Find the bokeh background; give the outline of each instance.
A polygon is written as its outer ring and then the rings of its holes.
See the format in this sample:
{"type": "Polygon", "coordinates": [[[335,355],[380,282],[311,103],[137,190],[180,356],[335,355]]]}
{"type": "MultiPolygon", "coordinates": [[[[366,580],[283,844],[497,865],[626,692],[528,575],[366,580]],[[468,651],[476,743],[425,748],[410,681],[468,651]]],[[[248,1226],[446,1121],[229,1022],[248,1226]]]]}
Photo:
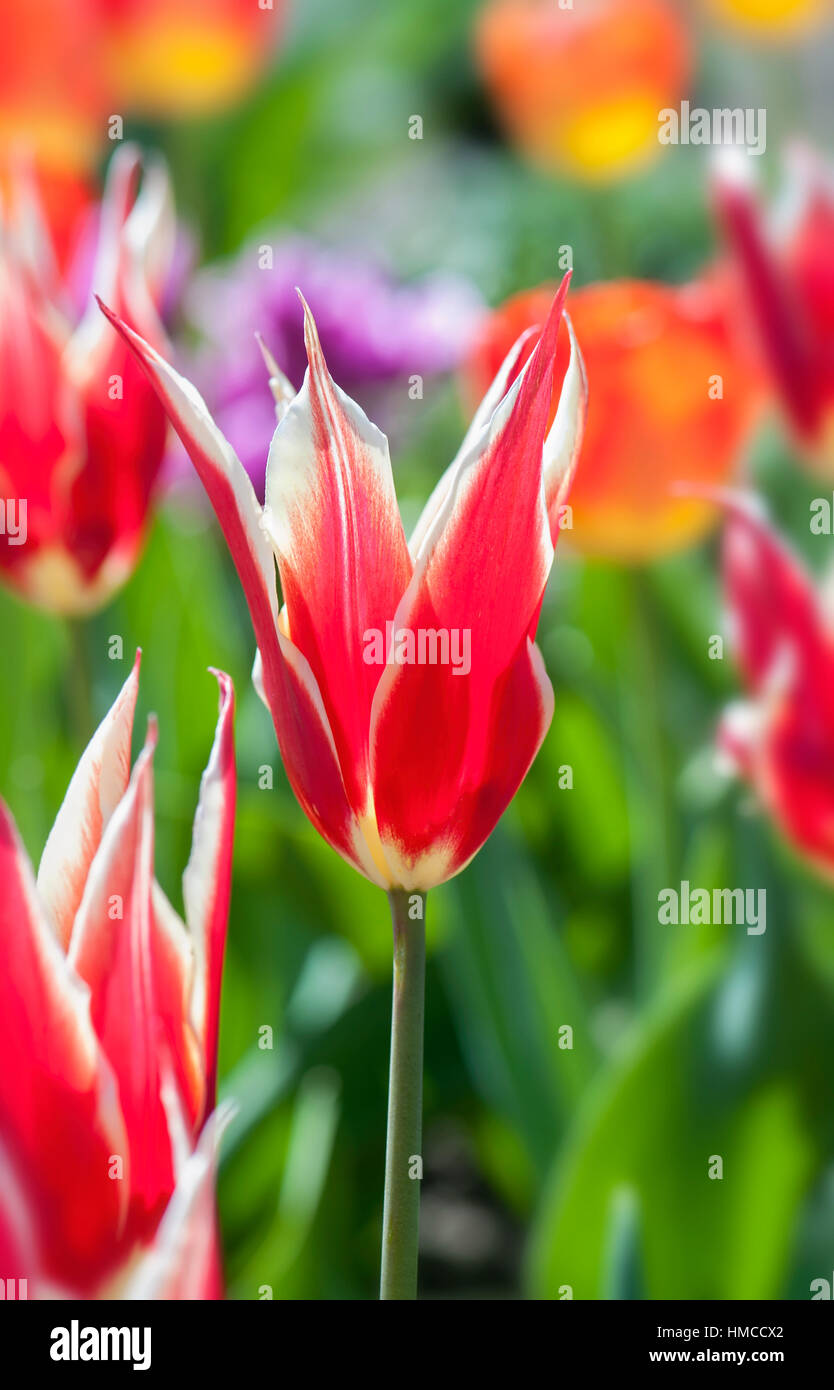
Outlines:
{"type": "MultiPolygon", "coordinates": [[[[739,685],[731,660],[710,660],[709,638],[724,631],[715,533],[639,565],[583,555],[568,531],[559,545],[539,637],[557,696],[552,729],[519,795],[475,863],[429,898],[421,1296],[437,1298],[613,1298],[808,1298],[811,1279],[834,1277],[834,897],[786,847],[743,787],[721,775],[713,754],[716,720],[739,685]],[[686,879],[698,886],[766,888],[768,931],[658,924],[657,893],[686,879]],[[724,1179],[708,1179],[710,1155],[724,1157],[724,1179]]],[[[379,4],[372,0],[289,2],[274,49],[249,66],[227,39],[200,59],[209,80],[186,100],[178,49],[154,49],[155,91],[129,95],[139,61],[94,71],[127,95],[92,109],[89,140],[45,141],[44,180],[58,235],[69,239],[112,149],[102,116],[123,112],[125,135],[168,160],[182,233],[168,324],[182,364],[193,369],[242,452],[269,437],[270,400],[252,332],[262,311],[265,338],[292,376],[301,341],[294,278],[312,300],[333,373],[390,432],[397,490],[408,523],[458,446],[472,403],[462,365],[489,306],[560,275],[559,248],[571,247],[575,287],[629,277],[682,285],[714,263],[721,247],[710,195],[710,150],[653,145],[648,164],[600,170],[601,124],[594,157],[532,154],[501,112],[478,52],[479,0],[379,4]],[[262,246],[274,247],[274,270],[257,268],[262,246]],[[412,373],[425,377],[422,399],[409,396],[412,373]]],[[[238,692],[239,814],[221,1029],[221,1091],[241,1107],[223,1146],[219,1198],[230,1297],[374,1298],[378,1275],[390,1014],[390,929],[386,899],[332,854],[300,813],[281,769],[270,720],[249,684],[254,640],[238,582],[212,517],[175,447],[142,561],[124,590],[100,613],[69,625],[1,592],[0,784],[35,862],[86,737],[122,685],[136,646],[144,648],[140,710],[160,717],[156,807],[158,876],[175,903],[216,710],[209,664],[231,672],[238,692]],[[123,661],[109,659],[113,635],[123,639],[123,661]]],[[[799,134],[823,150],[831,129],[831,34],[812,4],[797,31],[764,22],[777,5],[674,5],[691,54],[679,94],[702,106],[767,107],[767,151],[756,167],[765,187],[778,183],[781,144],[799,134]]],[[[830,558],[831,539],[809,534],[809,504],[827,485],[804,470],[774,411],[745,439],[744,472],[817,574],[830,558]]],[[[4,78],[3,127],[29,137],[33,121],[4,78]]]]}

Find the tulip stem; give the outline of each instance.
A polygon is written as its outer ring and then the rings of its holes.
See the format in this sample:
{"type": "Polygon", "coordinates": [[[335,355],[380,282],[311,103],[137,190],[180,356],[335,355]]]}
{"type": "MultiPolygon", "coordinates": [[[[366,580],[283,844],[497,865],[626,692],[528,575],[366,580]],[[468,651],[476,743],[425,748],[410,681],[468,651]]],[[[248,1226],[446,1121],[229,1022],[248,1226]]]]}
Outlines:
{"type": "Polygon", "coordinates": [[[417,1276],[421,1157],[425,956],[425,895],[394,890],[389,893],[393,924],[393,997],[380,1294],[381,1300],[415,1300],[417,1295],[417,1276]]]}

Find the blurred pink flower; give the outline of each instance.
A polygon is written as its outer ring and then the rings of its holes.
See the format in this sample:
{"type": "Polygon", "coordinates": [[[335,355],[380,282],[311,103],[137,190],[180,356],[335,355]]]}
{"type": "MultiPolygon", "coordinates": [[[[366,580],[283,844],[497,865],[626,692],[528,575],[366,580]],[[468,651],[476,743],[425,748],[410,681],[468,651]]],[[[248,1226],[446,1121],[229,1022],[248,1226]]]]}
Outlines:
{"type": "Polygon", "coordinates": [[[749,179],[748,166],[734,159],[720,165],[716,181],[718,213],[727,235],[753,337],[781,403],[796,445],[815,470],[834,477],[834,173],[811,150],[795,146],[789,153],[783,199],[774,217],[767,219],[749,179]]]}
{"type": "Polygon", "coordinates": [[[732,499],[726,502],[728,517],[724,535],[724,588],[736,661],[747,690],[747,699],[728,708],[719,729],[719,745],[735,769],[749,781],[786,838],[826,876],[834,878],[834,621],[830,593],[815,587],[804,566],[749,502],[732,499]]]}

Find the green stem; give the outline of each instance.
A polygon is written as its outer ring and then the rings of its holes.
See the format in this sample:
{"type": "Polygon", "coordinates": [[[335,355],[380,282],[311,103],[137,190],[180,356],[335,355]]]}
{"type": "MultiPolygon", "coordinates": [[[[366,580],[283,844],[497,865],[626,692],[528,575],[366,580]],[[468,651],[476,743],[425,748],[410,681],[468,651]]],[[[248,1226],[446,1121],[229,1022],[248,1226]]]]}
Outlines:
{"type": "Polygon", "coordinates": [[[425,957],[425,895],[411,894],[395,889],[390,892],[394,946],[392,1023],[380,1294],[382,1300],[416,1300],[421,1163],[421,1148],[425,957]]]}
{"type": "Polygon", "coordinates": [[[89,634],[84,619],[67,618],[66,623],[69,638],[70,658],[68,701],[72,731],[81,747],[85,747],[94,733],[94,709],[92,675],[90,655],[89,634]]]}

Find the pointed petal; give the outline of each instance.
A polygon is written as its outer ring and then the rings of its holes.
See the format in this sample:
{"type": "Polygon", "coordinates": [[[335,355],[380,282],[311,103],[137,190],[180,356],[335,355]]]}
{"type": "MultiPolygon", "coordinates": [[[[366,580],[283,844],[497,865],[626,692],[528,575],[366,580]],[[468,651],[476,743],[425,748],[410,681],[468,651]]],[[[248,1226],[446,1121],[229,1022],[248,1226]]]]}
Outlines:
{"type": "Polygon", "coordinates": [[[728,515],[723,544],[724,589],[730,616],[734,649],[739,664],[752,693],[761,694],[779,675],[779,668],[790,662],[793,684],[815,684],[831,663],[832,649],[812,580],[802,565],[767,523],[753,503],[729,494],[721,495],[728,515]]]}
{"type": "MultiPolygon", "coordinates": [[[[154,302],[173,254],[175,225],[167,174],[161,163],[151,164],[137,193],[143,164],[137,147],[126,143],[117,149],[110,162],[101,210],[101,221],[92,280],[93,288],[142,334],[161,344],[166,338],[154,302]]],[[[118,341],[103,320],[92,299],[68,346],[66,360],[71,375],[79,383],[108,376],[118,341]]]]}
{"type": "Polygon", "coordinates": [[[318,831],[340,854],[374,881],[379,881],[348,802],[327,714],[308,660],[279,628],[273,552],[260,525],[261,511],[248,475],[216,426],[199,394],[144,341],[101,304],[101,308],[135,352],[156,389],[209,495],[244,589],[262,662],[263,687],[288,777],[301,806],[318,831]]]}
{"type": "Polygon", "coordinates": [[[383,849],[404,885],[425,887],[456,871],[464,851],[456,825],[463,808],[475,827],[471,837],[479,841],[480,827],[493,824],[528,769],[553,710],[542,682],[543,671],[527,636],[538,612],[553,553],[543,487],[543,447],[549,415],[555,345],[568,281],[556,296],[542,335],[523,375],[516,379],[472,453],[462,459],[449,494],[422,547],[411,585],[395,617],[395,632],[408,628],[412,633],[445,631],[458,634],[464,661],[385,666],[373,707],[372,746],[375,814],[383,849]],[[490,772],[496,726],[508,737],[507,766],[493,777],[490,772]],[[506,722],[513,708],[524,711],[530,727],[516,732],[506,722]]]}
{"type": "Polygon", "coordinates": [[[161,1098],[162,1075],[160,1054],[167,1033],[175,1034],[181,1019],[162,1020],[155,975],[157,945],[153,930],[153,827],[152,758],[156,737],[153,726],[136,765],[127,791],[106,828],[98,854],[93,861],[70,945],[69,963],[90,988],[92,1017],[96,1032],[116,1075],[128,1135],[131,1208],[129,1220],[130,1234],[138,1237],[156,1224],[173,1187],[172,1157],[166,1118],[161,1098]]]}
{"type": "Polygon", "coordinates": [[[570,338],[570,357],[553,423],[545,439],[543,469],[546,501],[552,542],[555,548],[558,538],[560,522],[560,509],[567,499],[579,459],[587,413],[588,385],[584,363],[569,315],[564,315],[570,338]]]}
{"type": "Polygon", "coordinates": [[[724,542],[724,583],[732,623],[734,652],[752,697],[741,720],[736,705],[726,712],[719,730],[719,744],[749,781],[788,839],[829,878],[834,877],[834,640],[826,623],[823,604],[801,563],[748,501],[733,496],[721,498],[728,513],[724,542]]]}
{"type": "Polygon", "coordinates": [[[39,904],[33,875],[10,815],[0,801],[0,958],[0,1029],[3,1063],[0,1069],[0,1138],[10,1161],[31,1196],[30,1216],[39,1250],[39,1265],[31,1274],[88,1293],[118,1255],[118,1236],[126,1204],[125,1185],[109,1178],[109,1155],[125,1151],[125,1134],[113,1078],[92,1026],[88,992],[70,968],[39,904]]]}
{"type": "Polygon", "coordinates": [[[221,979],[229,910],[236,797],[236,778],[233,721],[234,717],[234,691],[230,678],[222,672],[214,671],[220,687],[220,712],[214,744],[202,781],[194,829],[191,855],[183,879],[186,920],[194,947],[196,964],[191,1011],[192,1022],[202,1050],[206,1080],[206,1105],[212,1109],[215,1099],[221,979]]]}
{"type": "Polygon", "coordinates": [[[386,439],[355,403],[336,386],[327,369],[312,316],[305,303],[305,336],[309,365],[302,387],[274,433],[266,473],[264,525],[275,547],[292,641],[308,659],[328,715],[349,802],[360,816],[366,811],[369,791],[368,744],[371,705],[380,670],[363,659],[367,631],[385,632],[411,577],[411,563],[397,505],[386,439]]]}
{"type": "Polygon", "coordinates": [[[492,417],[520,370],[530,343],[540,330],[537,325],[522,332],[507,354],[476,410],[455,458],[438,481],[425,506],[409,541],[409,548],[414,561],[420,555],[433,524],[446,501],[461,460],[477,448],[482,436],[486,437],[492,417]]]}
{"type": "Polygon", "coordinates": [[[141,651],[137,653],[131,673],[81,758],[44,848],[38,872],[38,891],[65,949],[69,944],[74,920],[82,896],[90,865],[100,843],[104,827],[127,787],[129,779],[133,720],[137,697],[141,651]]]}
{"type": "Polygon", "coordinates": [[[787,413],[800,437],[812,440],[818,427],[819,405],[812,349],[795,294],[770,244],[764,228],[764,219],[743,160],[721,161],[715,187],[718,212],[742,279],[757,333],[787,413]]]}

